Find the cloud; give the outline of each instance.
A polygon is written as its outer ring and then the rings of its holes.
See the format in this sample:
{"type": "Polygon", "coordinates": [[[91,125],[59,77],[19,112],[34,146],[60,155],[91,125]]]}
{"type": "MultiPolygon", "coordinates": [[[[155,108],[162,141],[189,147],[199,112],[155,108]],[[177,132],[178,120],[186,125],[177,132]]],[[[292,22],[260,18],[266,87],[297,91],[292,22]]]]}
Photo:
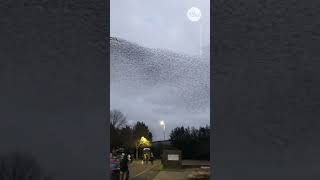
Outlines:
{"type": "Polygon", "coordinates": [[[201,25],[203,39],[202,46],[206,46],[209,44],[210,30],[210,0],[203,0],[195,2],[192,0],[163,0],[159,1],[151,0],[140,0],[136,1],[128,0],[111,0],[111,36],[121,37],[130,41],[135,42],[144,46],[155,48],[169,49],[178,52],[190,54],[198,54],[200,47],[200,23],[201,25]],[[186,14],[188,9],[194,6],[199,7],[202,11],[203,17],[201,23],[189,21],[186,14]]]}
{"type": "Polygon", "coordinates": [[[181,101],[175,97],[177,93],[173,93],[170,89],[164,87],[162,88],[151,88],[147,90],[141,90],[141,93],[137,94],[129,94],[124,90],[122,91],[118,89],[116,90],[112,90],[111,103],[111,107],[115,109],[120,109],[128,117],[129,123],[133,124],[138,121],[142,121],[146,123],[149,127],[154,136],[154,140],[161,140],[163,136],[163,132],[159,124],[160,120],[164,120],[167,128],[166,132],[168,136],[172,129],[179,126],[195,126],[195,127],[208,125],[210,123],[208,122],[210,111],[208,105],[208,109],[201,110],[199,113],[189,112],[186,110],[185,106],[178,106],[178,102],[181,101]],[[168,99],[172,98],[171,101],[163,101],[163,99],[168,99]],[[123,94],[127,94],[126,96],[123,94]]]}
{"type": "MultiPolygon", "coordinates": [[[[167,138],[172,129],[178,126],[204,126],[209,124],[209,87],[209,59],[205,60],[205,65],[196,62],[198,61],[184,58],[176,59],[174,56],[166,54],[159,55],[156,59],[151,60],[149,56],[139,66],[133,65],[143,60],[141,56],[134,57],[140,61],[131,60],[133,54],[124,55],[113,49],[115,54],[111,60],[111,101],[111,107],[123,111],[132,125],[137,121],[144,121],[150,128],[154,136],[154,140],[160,140],[164,137],[159,122],[163,119],[166,123],[167,138]],[[151,75],[144,76],[138,73],[145,73],[149,66],[159,68],[151,75]],[[168,64],[161,68],[159,63],[168,64]],[[183,62],[183,68],[180,67],[183,62]]],[[[209,46],[210,40],[210,0],[204,0],[138,0],[134,1],[130,0],[111,0],[111,36],[118,37],[148,48],[165,49],[175,52],[186,54],[198,55],[201,48],[209,46]],[[200,22],[192,22],[188,19],[187,14],[188,9],[194,6],[200,8],[202,12],[202,18],[200,22]],[[202,38],[200,38],[200,29],[202,32],[202,38]]],[[[138,47],[121,47],[126,45],[120,44],[115,49],[120,48],[124,48],[123,52],[134,50],[138,47]]]]}

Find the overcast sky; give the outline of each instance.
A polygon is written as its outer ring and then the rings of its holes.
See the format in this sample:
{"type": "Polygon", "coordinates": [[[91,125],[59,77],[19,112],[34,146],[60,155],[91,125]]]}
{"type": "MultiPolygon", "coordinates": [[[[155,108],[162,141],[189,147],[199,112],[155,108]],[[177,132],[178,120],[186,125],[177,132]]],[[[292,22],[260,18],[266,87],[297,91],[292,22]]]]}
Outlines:
{"type": "MultiPolygon", "coordinates": [[[[111,0],[111,25],[111,36],[121,38],[149,48],[154,48],[167,49],[175,52],[193,55],[200,55],[200,49],[210,45],[210,7],[209,0],[111,0]],[[187,12],[192,7],[200,8],[202,15],[201,21],[193,22],[188,19],[187,12]]],[[[167,139],[171,130],[178,126],[196,126],[194,127],[209,125],[209,101],[199,104],[200,99],[195,98],[187,103],[190,105],[185,105],[186,98],[176,98],[182,96],[182,92],[189,92],[190,96],[197,96],[202,93],[199,89],[205,89],[205,94],[209,94],[208,90],[209,82],[209,71],[197,69],[196,71],[189,69],[188,72],[195,72],[193,79],[187,78],[181,81],[189,82],[189,86],[182,82],[183,86],[179,90],[175,87],[168,86],[163,82],[159,82],[157,87],[141,87],[144,82],[137,78],[129,81],[124,80],[139,75],[130,73],[133,66],[129,65],[126,70],[117,73],[122,77],[127,77],[120,80],[111,79],[111,108],[119,109],[125,114],[131,125],[138,121],[144,121],[149,127],[154,136],[154,140],[163,140],[163,135],[159,123],[160,119],[166,119],[167,139]],[[201,107],[201,110],[187,109],[187,106],[192,106],[201,107]],[[200,83],[201,87],[194,88],[193,84],[200,83]],[[198,79],[195,77],[203,77],[198,79]]],[[[209,67],[209,60],[207,60],[205,67],[209,67]]],[[[115,69],[110,70],[115,72],[115,69]]],[[[175,72],[168,72],[169,74],[175,72]]]]}
{"type": "Polygon", "coordinates": [[[202,46],[208,46],[210,42],[210,0],[111,0],[111,10],[110,14],[111,28],[111,36],[119,37],[139,44],[144,46],[158,48],[163,48],[190,54],[198,54],[199,52],[201,41],[202,46]],[[187,16],[187,11],[192,7],[197,7],[201,10],[202,16],[201,20],[197,22],[190,21],[187,16]],[[202,33],[202,38],[200,38],[200,29],[202,33]]]}

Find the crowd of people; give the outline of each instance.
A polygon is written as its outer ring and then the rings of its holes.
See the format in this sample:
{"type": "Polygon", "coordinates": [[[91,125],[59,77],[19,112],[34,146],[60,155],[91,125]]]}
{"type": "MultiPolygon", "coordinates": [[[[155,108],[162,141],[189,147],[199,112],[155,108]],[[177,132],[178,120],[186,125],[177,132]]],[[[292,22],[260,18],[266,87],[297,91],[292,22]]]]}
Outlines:
{"type": "MultiPolygon", "coordinates": [[[[130,154],[128,154],[122,153],[122,154],[121,158],[120,163],[121,179],[124,180],[128,180],[129,178],[130,171],[129,170],[129,163],[132,163],[134,159],[134,156],[130,154]]],[[[144,153],[143,157],[142,164],[148,164],[149,160],[153,166],[154,156],[152,152],[150,153],[144,153]]]]}
{"type": "Polygon", "coordinates": [[[145,153],[143,156],[142,164],[148,164],[149,160],[153,166],[154,156],[152,152],[149,154],[145,153]]]}

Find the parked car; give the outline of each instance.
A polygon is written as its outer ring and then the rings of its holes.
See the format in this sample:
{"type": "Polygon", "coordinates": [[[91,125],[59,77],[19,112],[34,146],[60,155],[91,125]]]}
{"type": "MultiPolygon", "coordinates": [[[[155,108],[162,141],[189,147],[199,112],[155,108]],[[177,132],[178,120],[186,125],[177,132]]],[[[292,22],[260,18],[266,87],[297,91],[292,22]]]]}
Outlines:
{"type": "Polygon", "coordinates": [[[111,178],[113,180],[119,180],[120,178],[120,159],[118,157],[114,156],[111,155],[110,160],[111,178]]]}

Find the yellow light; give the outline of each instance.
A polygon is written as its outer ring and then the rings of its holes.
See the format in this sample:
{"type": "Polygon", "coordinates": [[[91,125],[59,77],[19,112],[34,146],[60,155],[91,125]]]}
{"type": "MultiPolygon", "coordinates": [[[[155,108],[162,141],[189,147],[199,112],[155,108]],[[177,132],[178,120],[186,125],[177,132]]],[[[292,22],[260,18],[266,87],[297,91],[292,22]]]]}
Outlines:
{"type": "Polygon", "coordinates": [[[141,141],[144,142],[148,141],[147,140],[146,138],[142,137],[141,136],[141,141]]]}
{"type": "Polygon", "coordinates": [[[148,146],[151,146],[151,144],[149,140],[142,136],[139,143],[140,146],[146,146],[144,147],[148,146]]]}

